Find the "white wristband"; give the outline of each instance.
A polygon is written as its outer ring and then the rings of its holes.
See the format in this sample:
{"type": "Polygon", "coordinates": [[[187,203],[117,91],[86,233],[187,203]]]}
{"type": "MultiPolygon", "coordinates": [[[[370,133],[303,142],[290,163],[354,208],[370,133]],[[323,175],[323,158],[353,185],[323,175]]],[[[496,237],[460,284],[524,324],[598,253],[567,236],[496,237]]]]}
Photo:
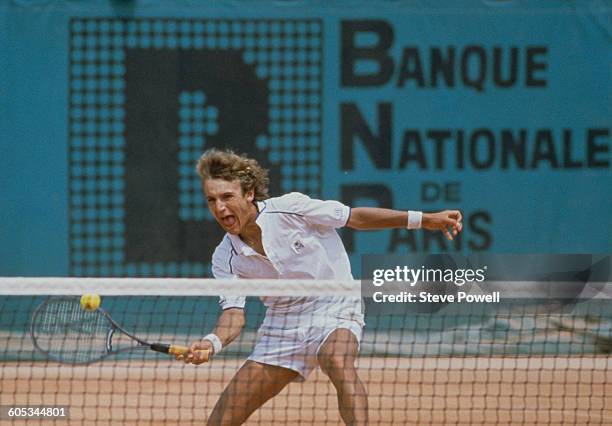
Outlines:
{"type": "Polygon", "coordinates": [[[421,228],[422,223],[422,219],[423,213],[420,211],[408,211],[408,214],[407,229],[417,229],[421,228]]]}
{"type": "Polygon", "coordinates": [[[207,340],[211,342],[213,346],[214,351],[214,355],[218,353],[222,350],[223,346],[221,341],[219,337],[213,333],[210,333],[202,338],[202,340],[207,340]]]}

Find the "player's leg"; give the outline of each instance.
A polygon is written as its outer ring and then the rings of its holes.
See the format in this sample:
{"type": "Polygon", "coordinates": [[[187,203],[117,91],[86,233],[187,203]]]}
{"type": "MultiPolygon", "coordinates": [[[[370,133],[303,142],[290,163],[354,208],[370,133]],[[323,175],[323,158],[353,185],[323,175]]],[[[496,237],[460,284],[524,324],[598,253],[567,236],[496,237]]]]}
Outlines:
{"type": "Polygon", "coordinates": [[[339,328],[331,333],[319,349],[317,358],[322,371],[329,377],[337,391],[338,403],[341,417],[347,425],[365,425],[368,421],[368,406],[366,390],[357,373],[355,363],[358,353],[358,342],[356,337],[349,329],[339,328]]]}
{"type": "Polygon", "coordinates": [[[226,387],[215,406],[208,420],[208,425],[239,425],[244,423],[251,414],[271,398],[279,393],[284,387],[298,376],[297,372],[286,368],[264,364],[248,360],[238,371],[226,387]]]}

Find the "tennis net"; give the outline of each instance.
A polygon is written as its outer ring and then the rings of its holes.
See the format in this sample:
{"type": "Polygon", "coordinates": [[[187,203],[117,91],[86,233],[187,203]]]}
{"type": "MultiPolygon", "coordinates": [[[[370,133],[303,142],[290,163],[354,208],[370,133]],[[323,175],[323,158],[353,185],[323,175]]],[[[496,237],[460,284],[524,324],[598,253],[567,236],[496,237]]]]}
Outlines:
{"type": "MultiPolygon", "coordinates": [[[[268,329],[265,304],[281,300],[288,307],[297,297],[299,305],[313,296],[361,298],[359,283],[319,281],[155,279],[91,278],[0,278],[0,400],[3,421],[84,424],[201,424],[208,418],[222,392],[268,329]],[[198,366],[183,363],[169,356],[146,350],[119,350],[134,345],[132,340],[115,331],[111,354],[106,353],[108,322],[92,323],[93,312],[81,310],[78,304],[81,293],[99,293],[102,307],[124,330],[148,342],[163,342],[187,346],[212,331],[221,312],[219,297],[247,296],[245,324],[241,334],[209,362],[198,366]],[[34,415],[24,411],[24,407],[65,407],[67,416],[34,415]],[[49,300],[72,303],[80,309],[50,308],[49,300]],[[32,322],[46,308],[43,323],[32,322]],[[104,358],[88,363],[92,355],[104,358]],[[73,353],[61,359],[57,353],[73,353]]],[[[367,297],[361,301],[366,323],[360,343],[356,370],[367,392],[369,424],[612,424],[612,387],[612,305],[607,298],[554,302],[517,298],[495,303],[458,303],[380,304],[367,297]]],[[[247,424],[342,424],[336,389],[328,377],[318,368],[303,381],[295,380],[248,418],[247,424]]],[[[267,340],[273,345],[309,343],[311,360],[295,354],[297,365],[318,363],[316,351],[330,326],[305,309],[292,323],[293,315],[274,315],[276,339],[267,340]]],[[[359,318],[342,318],[359,323],[359,318]]]]}

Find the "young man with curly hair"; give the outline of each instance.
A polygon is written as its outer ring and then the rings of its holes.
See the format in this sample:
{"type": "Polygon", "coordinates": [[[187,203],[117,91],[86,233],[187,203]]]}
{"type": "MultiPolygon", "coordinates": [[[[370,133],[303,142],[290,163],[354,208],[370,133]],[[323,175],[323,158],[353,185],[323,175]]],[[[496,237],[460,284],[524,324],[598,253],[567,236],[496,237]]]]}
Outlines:
{"type": "MultiPolygon", "coordinates": [[[[373,208],[350,208],[337,201],[320,201],[296,192],[273,198],[268,197],[268,173],[255,160],[227,151],[209,150],[200,158],[197,168],[210,211],[226,233],[212,256],[213,276],[222,279],[251,278],[353,280],[348,256],[336,229],[344,226],[359,230],[398,228],[440,230],[450,240],[462,230],[462,215],[457,210],[429,213],[373,208]]],[[[243,424],[250,415],[294,380],[303,380],[318,366],[329,377],[337,392],[340,415],[347,425],[367,425],[368,415],[366,391],[357,373],[355,363],[364,324],[360,298],[347,297],[263,297],[267,310],[253,352],[226,387],[209,418],[208,424],[243,424]]],[[[190,355],[176,357],[187,363],[199,364],[203,362],[196,351],[202,349],[217,353],[239,335],[244,324],[245,297],[221,297],[220,303],[223,310],[213,332],[191,346],[190,355]]]]}

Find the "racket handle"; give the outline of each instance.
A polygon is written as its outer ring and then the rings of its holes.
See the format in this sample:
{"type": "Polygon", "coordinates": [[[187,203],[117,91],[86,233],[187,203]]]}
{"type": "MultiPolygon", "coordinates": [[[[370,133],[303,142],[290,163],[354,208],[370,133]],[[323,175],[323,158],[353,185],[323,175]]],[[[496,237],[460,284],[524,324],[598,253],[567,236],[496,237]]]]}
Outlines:
{"type": "MultiPolygon", "coordinates": [[[[175,355],[180,355],[189,352],[189,348],[185,346],[172,345],[162,344],[160,343],[150,344],[150,348],[155,351],[175,355]]],[[[210,350],[198,350],[194,352],[198,353],[200,357],[204,358],[205,362],[209,361],[210,350]]]]}
{"type": "MultiPolygon", "coordinates": [[[[184,346],[180,346],[170,345],[168,353],[170,354],[177,355],[181,355],[186,353],[189,352],[189,348],[184,346]]],[[[209,360],[210,351],[209,350],[205,350],[201,349],[203,350],[196,350],[195,353],[206,362],[210,361],[209,360]]]]}

